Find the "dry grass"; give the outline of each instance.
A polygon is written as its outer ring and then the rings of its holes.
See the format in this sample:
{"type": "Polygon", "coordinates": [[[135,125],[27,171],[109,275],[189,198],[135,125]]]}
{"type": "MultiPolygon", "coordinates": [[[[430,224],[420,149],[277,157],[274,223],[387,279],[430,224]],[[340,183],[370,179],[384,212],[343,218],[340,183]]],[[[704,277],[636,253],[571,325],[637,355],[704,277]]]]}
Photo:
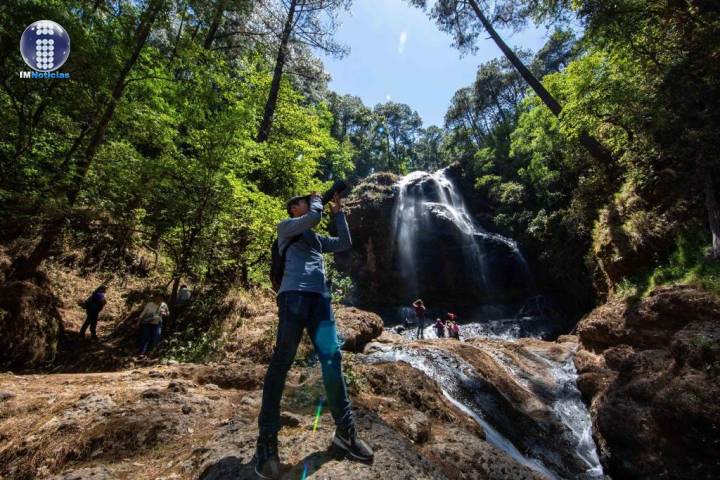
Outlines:
{"type": "MultiPolygon", "coordinates": [[[[230,294],[226,301],[233,306],[233,313],[227,316],[222,327],[223,332],[221,341],[223,357],[230,359],[248,358],[260,363],[268,363],[272,355],[277,332],[278,316],[274,293],[267,290],[256,289],[248,291],[236,291],[230,294]]],[[[297,358],[304,358],[313,349],[308,336],[304,335],[297,354],[297,358]]]]}
{"type": "Polygon", "coordinates": [[[141,278],[130,276],[120,276],[103,272],[89,272],[83,275],[79,274],[77,269],[58,263],[51,263],[46,270],[53,292],[60,301],[60,309],[66,329],[75,330],[80,328],[85,318],[85,312],[78,304],[86,299],[100,284],[108,285],[107,304],[100,316],[99,326],[101,332],[110,330],[127,318],[131,311],[135,310],[148,300],[152,290],[167,283],[167,279],[160,277],[158,273],[147,278],[141,278]]]}
{"type": "MultiPolygon", "coordinates": [[[[238,394],[233,390],[207,390],[193,382],[172,380],[176,376],[183,376],[185,367],[181,365],[172,370],[156,368],[162,376],[148,375],[150,371],[137,371],[132,374],[124,373],[22,376],[0,375],[0,390],[16,392],[16,397],[0,402],[0,478],[26,480],[45,477],[80,465],[143,464],[159,474],[168,468],[169,459],[176,465],[178,459],[192,451],[194,446],[207,440],[217,422],[232,415],[238,394]],[[181,382],[188,387],[178,393],[168,387],[170,382],[181,382]],[[180,412],[181,405],[192,405],[192,411],[187,415],[180,412]],[[149,387],[158,393],[156,397],[146,396],[149,387]]],[[[149,472],[142,478],[159,478],[149,472]]]]}

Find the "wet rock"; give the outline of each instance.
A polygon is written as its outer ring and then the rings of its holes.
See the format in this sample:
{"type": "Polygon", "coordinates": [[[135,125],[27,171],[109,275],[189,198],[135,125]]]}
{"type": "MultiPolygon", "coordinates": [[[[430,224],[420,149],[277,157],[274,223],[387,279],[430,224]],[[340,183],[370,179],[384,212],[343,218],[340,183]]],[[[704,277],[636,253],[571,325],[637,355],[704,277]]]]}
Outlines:
{"type": "Polygon", "coordinates": [[[402,362],[383,364],[366,364],[355,367],[368,381],[369,390],[357,399],[357,403],[376,412],[382,420],[410,441],[425,458],[430,458],[444,472],[440,478],[475,479],[539,479],[544,477],[515,462],[504,453],[486,442],[483,429],[466,414],[456,409],[446,398],[435,382],[421,372],[402,362]]]}
{"type": "MultiPolygon", "coordinates": [[[[425,413],[432,423],[430,446],[438,442],[435,438],[441,430],[438,424],[449,423],[440,410],[433,411],[424,406],[432,403],[422,398],[433,397],[432,390],[436,381],[458,402],[477,412],[493,427],[492,438],[503,437],[515,446],[528,457],[539,459],[548,468],[564,478],[576,478],[587,470],[586,453],[595,450],[593,446],[582,442],[571,428],[570,421],[560,413],[582,408],[580,394],[574,389],[572,357],[577,344],[569,340],[559,343],[528,339],[509,342],[476,338],[463,343],[447,339],[430,342],[417,342],[385,337],[365,350],[375,350],[371,357],[361,356],[359,360],[390,362],[377,364],[377,368],[387,364],[387,369],[378,374],[365,375],[372,391],[408,402],[412,406],[406,410],[406,416],[415,409],[425,413]],[[411,371],[399,370],[403,362],[414,365],[420,375],[433,377],[430,387],[418,381],[411,371]],[[379,383],[373,377],[382,379],[379,383]]],[[[381,415],[398,430],[406,432],[407,428],[384,410],[381,415]]],[[[577,419],[571,426],[581,430],[589,425],[589,417],[577,419]]],[[[465,410],[456,417],[472,419],[465,410]]],[[[440,401],[444,399],[444,392],[438,392],[440,401]]]]}
{"type": "Polygon", "coordinates": [[[341,271],[349,275],[359,287],[355,303],[362,305],[391,306],[406,304],[410,297],[420,296],[429,304],[451,304],[455,306],[476,306],[479,301],[478,294],[489,294],[486,288],[478,289],[477,268],[468,262],[465,254],[477,244],[483,252],[485,276],[489,276],[489,283],[498,287],[492,294],[493,301],[518,301],[526,292],[519,279],[524,278],[524,272],[513,250],[507,243],[482,233],[470,234],[456,222],[457,212],[443,204],[437,179],[429,174],[418,174],[407,181],[405,196],[411,198],[428,200],[422,203],[424,211],[418,213],[423,217],[422,234],[413,245],[418,292],[409,287],[408,279],[403,278],[394,239],[395,227],[393,215],[399,191],[398,177],[383,173],[370,176],[354,188],[346,202],[348,223],[355,248],[336,255],[336,263],[341,271]]]}

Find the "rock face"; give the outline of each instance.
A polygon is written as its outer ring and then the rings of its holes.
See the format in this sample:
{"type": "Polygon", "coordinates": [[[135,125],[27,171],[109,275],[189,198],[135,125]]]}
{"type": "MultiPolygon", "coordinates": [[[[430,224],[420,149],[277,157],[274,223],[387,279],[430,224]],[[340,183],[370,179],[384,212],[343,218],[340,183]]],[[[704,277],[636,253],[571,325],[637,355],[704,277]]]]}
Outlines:
{"type": "Polygon", "coordinates": [[[599,217],[593,232],[592,252],[603,274],[606,285],[595,285],[601,291],[608,290],[613,291],[622,280],[637,273],[653,263],[653,258],[669,253],[676,237],[686,223],[689,204],[670,193],[683,190],[673,186],[678,180],[676,173],[671,168],[657,171],[653,181],[640,190],[627,184],[622,187],[620,194],[615,196],[608,206],[599,212],[599,217]]]}
{"type": "Polygon", "coordinates": [[[349,253],[337,255],[337,266],[352,277],[358,287],[358,303],[380,306],[394,306],[406,304],[419,296],[434,305],[474,306],[484,299],[495,303],[512,302],[523,298],[526,293],[526,270],[508,241],[475,229],[474,223],[459,202],[460,198],[449,175],[441,176],[418,173],[403,179],[402,187],[398,185],[399,178],[388,174],[379,174],[369,177],[354,189],[347,201],[348,221],[355,247],[349,253]],[[401,224],[405,225],[412,235],[397,234],[401,224]],[[400,213],[396,224],[397,208],[405,212],[400,213]]]}
{"type": "Polygon", "coordinates": [[[353,241],[353,248],[348,252],[336,254],[336,264],[342,271],[350,276],[358,287],[355,300],[361,304],[396,304],[397,294],[395,288],[390,288],[401,284],[402,280],[394,256],[391,243],[392,221],[393,208],[397,191],[396,182],[400,179],[396,175],[388,173],[380,173],[371,176],[355,187],[345,203],[349,227],[353,241]]]}
{"type": "Polygon", "coordinates": [[[636,305],[616,299],[597,309],[579,323],[577,330],[582,346],[575,360],[580,376],[578,385],[591,405],[595,437],[608,473],[614,478],[635,478],[710,479],[720,477],[720,407],[717,400],[720,396],[720,302],[709,293],[689,287],[667,287],[657,289],[636,305]]]}
{"type": "Polygon", "coordinates": [[[33,368],[50,361],[54,358],[62,329],[62,320],[57,308],[57,302],[49,291],[29,282],[11,282],[0,287],[0,357],[0,368],[23,369],[33,368]]]}
{"type": "Polygon", "coordinates": [[[357,367],[367,385],[358,396],[357,403],[376,412],[378,416],[395,430],[401,432],[425,456],[440,466],[445,478],[496,478],[519,479],[542,478],[539,474],[515,462],[486,441],[484,429],[449,402],[434,381],[418,370],[401,362],[393,365],[362,365],[357,367]]]}

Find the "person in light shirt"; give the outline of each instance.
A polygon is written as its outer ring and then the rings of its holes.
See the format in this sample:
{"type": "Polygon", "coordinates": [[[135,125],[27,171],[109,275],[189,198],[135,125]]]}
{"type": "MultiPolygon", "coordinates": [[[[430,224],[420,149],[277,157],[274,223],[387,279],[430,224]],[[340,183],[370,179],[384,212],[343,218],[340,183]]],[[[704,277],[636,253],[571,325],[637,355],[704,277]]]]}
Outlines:
{"type": "Polygon", "coordinates": [[[162,320],[169,315],[169,310],[167,305],[164,301],[162,293],[156,293],[153,298],[144,308],[139,317],[140,339],[140,343],[139,356],[142,358],[159,344],[161,338],[162,320]]]}

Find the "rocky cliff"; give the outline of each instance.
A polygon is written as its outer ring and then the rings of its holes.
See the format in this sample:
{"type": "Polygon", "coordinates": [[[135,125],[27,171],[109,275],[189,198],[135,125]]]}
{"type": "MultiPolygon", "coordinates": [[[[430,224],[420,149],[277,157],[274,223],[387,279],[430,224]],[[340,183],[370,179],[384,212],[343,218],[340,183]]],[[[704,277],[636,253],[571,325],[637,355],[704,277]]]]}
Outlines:
{"type": "Polygon", "coordinates": [[[529,283],[528,270],[510,241],[486,232],[473,221],[464,209],[456,203],[461,198],[448,173],[444,176],[419,173],[405,179],[401,187],[396,176],[384,173],[371,176],[355,187],[346,202],[348,222],[355,247],[352,251],[336,257],[338,267],[353,278],[357,287],[357,301],[362,304],[377,306],[395,306],[407,304],[419,296],[429,304],[459,307],[473,307],[483,302],[496,303],[519,301],[527,296],[529,283]],[[398,209],[411,209],[410,218],[401,218],[400,222],[412,230],[412,235],[403,234],[398,223],[398,209]]]}
{"type": "Polygon", "coordinates": [[[709,293],[690,287],[666,287],[656,289],[647,298],[637,301],[615,299],[598,308],[580,322],[577,330],[582,346],[575,360],[580,375],[578,385],[591,406],[595,437],[608,472],[615,479],[667,478],[672,479],[710,479],[720,477],[720,408],[717,400],[720,396],[718,377],[720,370],[720,302],[709,293]]]}

